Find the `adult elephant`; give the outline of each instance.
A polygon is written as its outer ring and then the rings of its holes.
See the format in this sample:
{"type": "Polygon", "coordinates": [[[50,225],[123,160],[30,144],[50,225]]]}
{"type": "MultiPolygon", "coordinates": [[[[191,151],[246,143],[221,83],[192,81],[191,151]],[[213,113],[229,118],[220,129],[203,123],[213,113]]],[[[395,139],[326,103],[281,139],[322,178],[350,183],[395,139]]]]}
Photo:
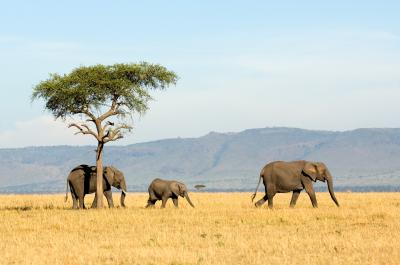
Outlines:
{"type": "Polygon", "coordinates": [[[264,184],[266,193],[264,197],[255,203],[256,208],[262,205],[268,200],[269,209],[273,207],[273,198],[276,193],[280,193],[293,192],[290,204],[291,207],[294,207],[301,191],[305,189],[311,200],[313,207],[317,207],[318,206],[313,186],[313,182],[320,181],[327,182],[328,190],[332,199],[339,208],[339,204],[334,194],[333,187],[332,176],[324,163],[307,161],[301,160],[303,161],[294,161],[290,162],[278,161],[272,162],[266,165],[261,171],[259,181],[255,192],[252,196],[252,201],[254,200],[262,178],[264,184]]]}
{"type": "Polygon", "coordinates": [[[165,180],[157,178],[151,182],[148,188],[149,196],[148,202],[146,207],[153,207],[158,200],[162,200],[162,208],[165,208],[166,203],[169,198],[171,198],[175,207],[178,207],[178,197],[180,196],[185,198],[192,207],[195,207],[191,201],[188,193],[186,185],[180,182],[173,180],[165,180]]]}
{"type": "MultiPolygon", "coordinates": [[[[74,209],[81,208],[85,208],[84,201],[84,195],[96,192],[96,185],[97,181],[96,172],[96,166],[80,165],[72,169],[67,179],[67,187],[65,201],[67,201],[68,195],[68,185],[70,186],[70,190],[74,209]]],[[[120,202],[122,207],[125,207],[125,198],[127,191],[125,179],[124,174],[113,166],[108,166],[104,167],[103,176],[103,191],[108,203],[110,208],[114,207],[112,196],[111,188],[112,186],[122,191],[121,196],[120,202]]],[[[96,207],[96,201],[96,195],[92,204],[92,208],[96,207]]]]}

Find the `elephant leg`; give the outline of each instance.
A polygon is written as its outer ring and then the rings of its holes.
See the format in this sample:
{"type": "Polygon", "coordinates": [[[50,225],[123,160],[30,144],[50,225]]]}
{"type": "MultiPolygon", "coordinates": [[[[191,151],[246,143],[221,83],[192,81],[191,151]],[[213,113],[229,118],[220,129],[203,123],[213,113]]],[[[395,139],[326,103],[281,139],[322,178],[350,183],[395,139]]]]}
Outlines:
{"type": "Polygon", "coordinates": [[[167,200],[168,200],[168,197],[162,197],[162,203],[161,208],[165,208],[167,200]]]}
{"type": "Polygon", "coordinates": [[[269,197],[268,198],[268,206],[271,210],[273,207],[273,196],[269,197]]]}
{"type": "Polygon", "coordinates": [[[146,208],[150,207],[154,207],[156,202],[157,202],[158,198],[157,198],[154,193],[150,188],[149,190],[149,197],[147,203],[146,208]]]}
{"type": "Polygon", "coordinates": [[[146,208],[154,207],[155,203],[156,205],[157,200],[153,200],[149,199],[148,198],[146,208]]]}
{"type": "Polygon", "coordinates": [[[78,209],[78,200],[76,195],[72,187],[70,186],[71,195],[73,203],[73,204],[72,208],[74,209],[78,209]]]}
{"type": "Polygon", "coordinates": [[[146,208],[153,207],[154,207],[156,202],[157,202],[157,199],[152,200],[152,199],[149,198],[147,202],[146,208]]]}
{"type": "Polygon", "coordinates": [[[173,203],[176,208],[178,208],[178,198],[173,198],[172,201],[173,199],[173,203]]]}
{"type": "Polygon", "coordinates": [[[95,193],[95,196],[91,206],[91,208],[97,208],[97,196],[95,193]]]}
{"type": "Polygon", "coordinates": [[[298,198],[300,194],[301,190],[294,190],[292,194],[292,197],[290,203],[290,207],[294,207],[296,204],[298,198]]]}
{"type": "Polygon", "coordinates": [[[271,210],[273,207],[273,197],[274,197],[276,193],[272,188],[268,188],[267,191],[268,202],[268,206],[271,210]]]}
{"type": "Polygon", "coordinates": [[[85,209],[84,200],[84,196],[80,195],[82,196],[79,196],[79,208],[85,209]]]}
{"type": "Polygon", "coordinates": [[[258,207],[262,206],[268,199],[268,197],[266,194],[264,197],[255,203],[255,206],[258,207]]]}
{"type": "Polygon", "coordinates": [[[76,196],[72,193],[71,192],[71,196],[73,201],[73,207],[71,208],[76,209],[80,208],[78,206],[78,200],[76,196]]]}
{"type": "Polygon", "coordinates": [[[318,206],[315,194],[315,192],[311,183],[310,183],[306,185],[304,185],[307,193],[308,193],[309,196],[311,201],[314,208],[317,208],[318,206]]]}
{"type": "Polygon", "coordinates": [[[107,200],[109,208],[113,208],[114,206],[113,204],[112,193],[111,189],[109,190],[104,191],[104,194],[107,200]]]}

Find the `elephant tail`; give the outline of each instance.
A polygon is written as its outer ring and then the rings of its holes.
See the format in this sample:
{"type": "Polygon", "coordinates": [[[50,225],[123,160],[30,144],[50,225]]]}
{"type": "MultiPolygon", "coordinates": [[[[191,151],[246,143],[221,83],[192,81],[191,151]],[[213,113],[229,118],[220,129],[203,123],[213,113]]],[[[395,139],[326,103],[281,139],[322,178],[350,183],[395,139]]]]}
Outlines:
{"type": "Polygon", "coordinates": [[[254,199],[256,196],[259,186],[261,182],[262,176],[262,174],[260,174],[259,178],[259,182],[258,183],[254,194],[252,194],[251,199],[253,203],[254,199]]]}
{"type": "Polygon", "coordinates": [[[68,199],[68,189],[69,181],[67,180],[66,190],[65,201],[66,203],[68,199]]]}

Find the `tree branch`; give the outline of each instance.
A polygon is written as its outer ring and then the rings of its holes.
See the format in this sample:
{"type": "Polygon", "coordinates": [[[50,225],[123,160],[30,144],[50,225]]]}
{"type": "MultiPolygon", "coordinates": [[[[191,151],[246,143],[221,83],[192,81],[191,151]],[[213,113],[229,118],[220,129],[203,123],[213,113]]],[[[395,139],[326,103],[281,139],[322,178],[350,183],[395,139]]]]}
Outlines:
{"type": "Polygon", "coordinates": [[[111,106],[109,110],[98,118],[100,119],[98,120],[103,121],[111,116],[118,114],[118,111],[119,105],[117,101],[118,101],[118,97],[116,96],[114,96],[112,100],[111,106]]]}
{"type": "Polygon", "coordinates": [[[74,134],[81,134],[79,133],[86,135],[90,135],[94,136],[97,140],[100,140],[97,134],[90,129],[88,125],[84,124],[79,125],[75,123],[70,123],[72,124],[69,124],[68,128],[74,127],[78,129],[79,131],[74,134]]]}
{"type": "Polygon", "coordinates": [[[125,130],[131,130],[132,128],[132,127],[126,124],[123,124],[116,127],[116,128],[112,130],[110,128],[106,133],[104,137],[103,135],[102,141],[105,143],[112,141],[115,141],[119,139],[123,138],[122,132],[120,131],[125,130]]]}
{"type": "Polygon", "coordinates": [[[94,114],[92,114],[89,110],[85,109],[84,110],[83,108],[82,113],[87,115],[91,120],[89,121],[95,122],[96,118],[94,114]]]}
{"type": "Polygon", "coordinates": [[[104,143],[107,143],[112,141],[116,141],[123,138],[123,135],[121,134],[117,134],[119,135],[114,135],[114,136],[113,138],[109,138],[104,140],[104,143]]]}
{"type": "Polygon", "coordinates": [[[114,126],[114,123],[110,121],[108,121],[103,127],[103,131],[105,131],[109,128],[107,127],[114,126]]]}

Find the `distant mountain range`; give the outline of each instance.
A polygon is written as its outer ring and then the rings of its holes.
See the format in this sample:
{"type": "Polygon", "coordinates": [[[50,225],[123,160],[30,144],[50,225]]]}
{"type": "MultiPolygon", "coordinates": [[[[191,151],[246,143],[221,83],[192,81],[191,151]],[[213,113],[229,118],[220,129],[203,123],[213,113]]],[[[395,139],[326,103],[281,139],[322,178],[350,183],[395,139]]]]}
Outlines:
{"type": "MultiPolygon", "coordinates": [[[[260,170],[267,162],[278,160],[312,160],[325,162],[334,176],[334,183],[338,190],[400,190],[400,129],[359,129],[341,132],[308,130],[293,128],[262,128],[251,129],[236,133],[220,133],[212,132],[202,137],[168,139],[125,146],[105,146],[105,164],[117,166],[126,174],[129,191],[145,191],[149,182],[156,177],[182,180],[192,188],[198,183],[206,186],[205,191],[224,190],[253,190],[257,183],[260,170]]],[[[95,146],[54,146],[52,147],[33,147],[13,149],[0,149],[0,193],[60,192],[65,190],[66,177],[73,167],[80,164],[94,164],[95,146]]],[[[320,189],[325,189],[323,185],[319,184],[320,189]]]]}

